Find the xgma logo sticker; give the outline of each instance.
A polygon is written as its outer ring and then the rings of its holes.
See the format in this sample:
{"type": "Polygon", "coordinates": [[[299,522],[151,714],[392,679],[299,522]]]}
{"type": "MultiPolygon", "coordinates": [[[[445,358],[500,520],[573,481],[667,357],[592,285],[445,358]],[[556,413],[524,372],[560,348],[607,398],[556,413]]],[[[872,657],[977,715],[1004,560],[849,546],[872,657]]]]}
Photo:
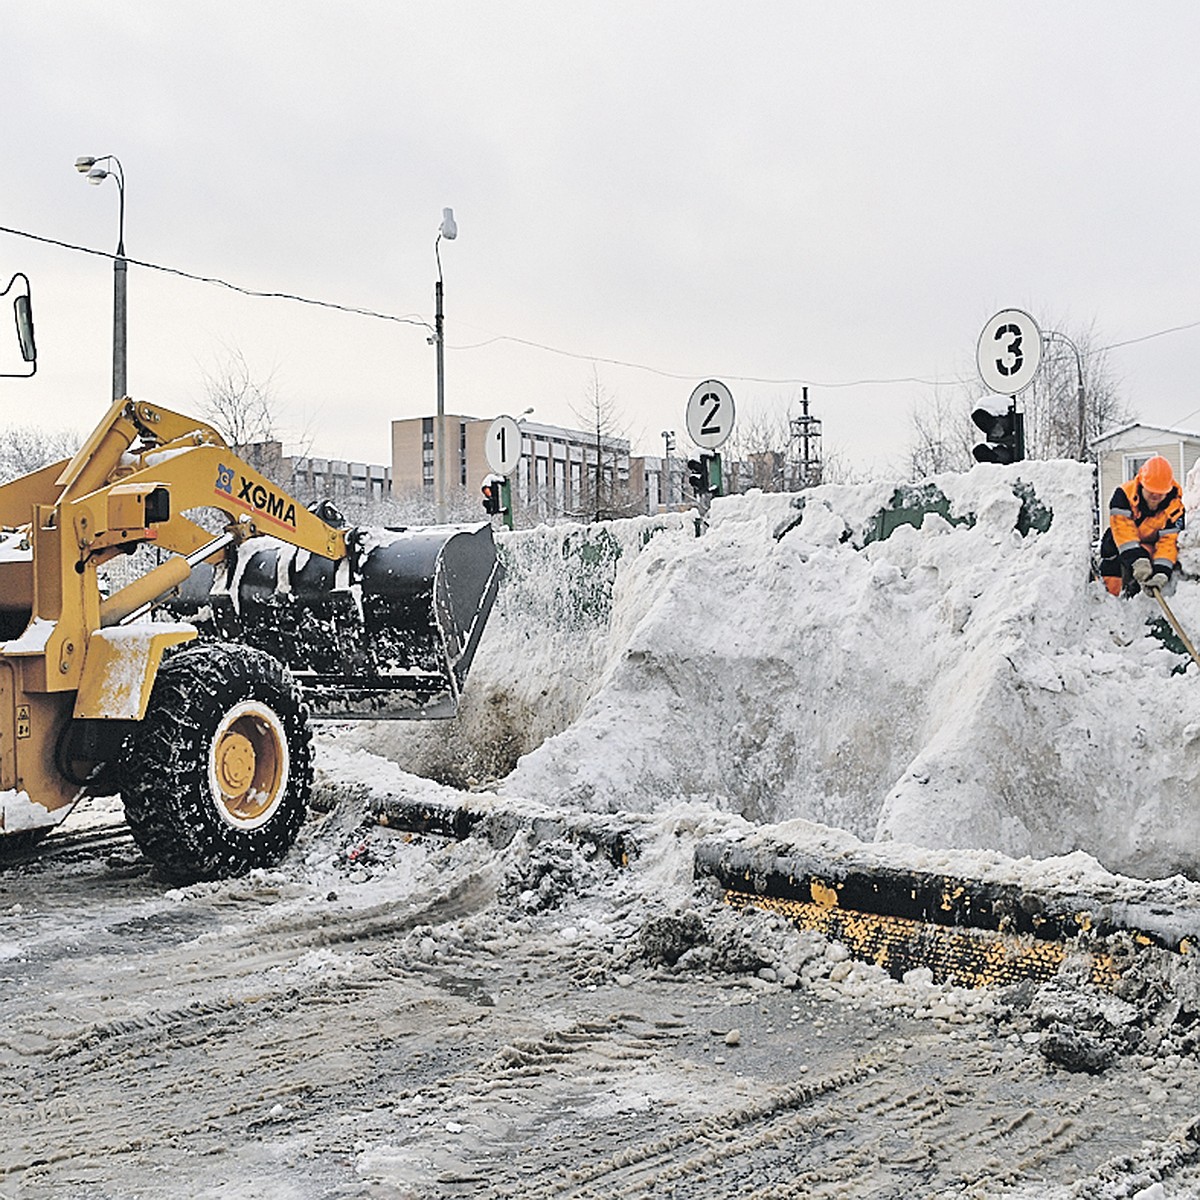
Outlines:
{"type": "Polygon", "coordinates": [[[214,491],[225,496],[235,503],[281,525],[295,530],[296,511],[294,502],[263,485],[236,473],[233,468],[218,464],[214,491]],[[235,495],[235,474],[237,482],[237,490],[235,495]]]}

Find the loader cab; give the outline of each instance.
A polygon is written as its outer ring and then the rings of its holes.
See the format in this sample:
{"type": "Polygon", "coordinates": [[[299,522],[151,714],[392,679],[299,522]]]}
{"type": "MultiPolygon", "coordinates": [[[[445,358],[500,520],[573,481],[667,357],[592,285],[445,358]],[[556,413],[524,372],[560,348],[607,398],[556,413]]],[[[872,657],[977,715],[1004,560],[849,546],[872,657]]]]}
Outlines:
{"type": "MultiPolygon", "coordinates": [[[[13,293],[13,303],[17,340],[21,361],[28,366],[28,370],[12,371],[0,371],[0,377],[20,378],[32,376],[36,371],[36,348],[29,279],[22,273],[18,272],[12,276],[0,297],[13,293]]],[[[10,360],[9,354],[4,352],[0,364],[8,364],[10,360]]]]}
{"type": "Polygon", "coordinates": [[[27,628],[32,618],[33,602],[33,562],[32,550],[27,537],[19,531],[0,531],[0,643],[19,637],[27,628]]]}

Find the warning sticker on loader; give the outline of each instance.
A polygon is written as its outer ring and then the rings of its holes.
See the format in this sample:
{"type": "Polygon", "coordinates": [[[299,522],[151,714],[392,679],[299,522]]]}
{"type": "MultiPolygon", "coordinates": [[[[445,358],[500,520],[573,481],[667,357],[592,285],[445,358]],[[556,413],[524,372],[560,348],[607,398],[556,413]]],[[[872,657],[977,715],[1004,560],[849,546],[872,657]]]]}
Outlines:
{"type": "Polygon", "coordinates": [[[28,704],[17,705],[16,714],[16,738],[21,739],[27,739],[31,737],[31,710],[28,704]]]}

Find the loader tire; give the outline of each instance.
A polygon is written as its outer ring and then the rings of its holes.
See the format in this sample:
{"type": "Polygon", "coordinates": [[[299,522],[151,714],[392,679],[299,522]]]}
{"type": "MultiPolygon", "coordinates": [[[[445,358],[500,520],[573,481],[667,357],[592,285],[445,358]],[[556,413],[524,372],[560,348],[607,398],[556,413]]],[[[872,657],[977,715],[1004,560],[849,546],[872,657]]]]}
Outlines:
{"type": "Polygon", "coordinates": [[[141,850],[168,877],[185,881],[229,877],[279,862],[292,845],[304,819],[312,781],[311,734],[298,688],[285,666],[268,654],[242,645],[210,643],[175,652],[160,666],[145,716],[127,741],[122,768],[122,794],[128,826],[141,850]]]}

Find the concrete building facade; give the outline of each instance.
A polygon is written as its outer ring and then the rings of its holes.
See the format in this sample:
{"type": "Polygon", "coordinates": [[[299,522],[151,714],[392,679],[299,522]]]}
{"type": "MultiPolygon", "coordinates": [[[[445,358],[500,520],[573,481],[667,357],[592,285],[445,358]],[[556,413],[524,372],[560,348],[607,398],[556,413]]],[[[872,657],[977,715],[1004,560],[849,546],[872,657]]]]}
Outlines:
{"type": "MultiPolygon", "coordinates": [[[[510,480],[515,524],[523,526],[560,520],[588,520],[657,512],[668,500],[662,458],[631,456],[629,440],[526,420],[522,421],[522,456],[510,480]]],[[[399,419],[391,423],[392,483],[396,497],[426,496],[432,503],[435,489],[435,416],[399,419]]],[[[484,478],[492,473],[486,457],[485,438],[493,419],[446,413],[446,453],[447,495],[467,504],[477,503],[484,478]]]]}
{"type": "Polygon", "coordinates": [[[339,504],[355,501],[365,504],[391,498],[392,480],[390,467],[383,465],[306,456],[285,455],[280,441],[266,441],[235,448],[237,452],[251,465],[306,504],[323,499],[339,504]]]}

